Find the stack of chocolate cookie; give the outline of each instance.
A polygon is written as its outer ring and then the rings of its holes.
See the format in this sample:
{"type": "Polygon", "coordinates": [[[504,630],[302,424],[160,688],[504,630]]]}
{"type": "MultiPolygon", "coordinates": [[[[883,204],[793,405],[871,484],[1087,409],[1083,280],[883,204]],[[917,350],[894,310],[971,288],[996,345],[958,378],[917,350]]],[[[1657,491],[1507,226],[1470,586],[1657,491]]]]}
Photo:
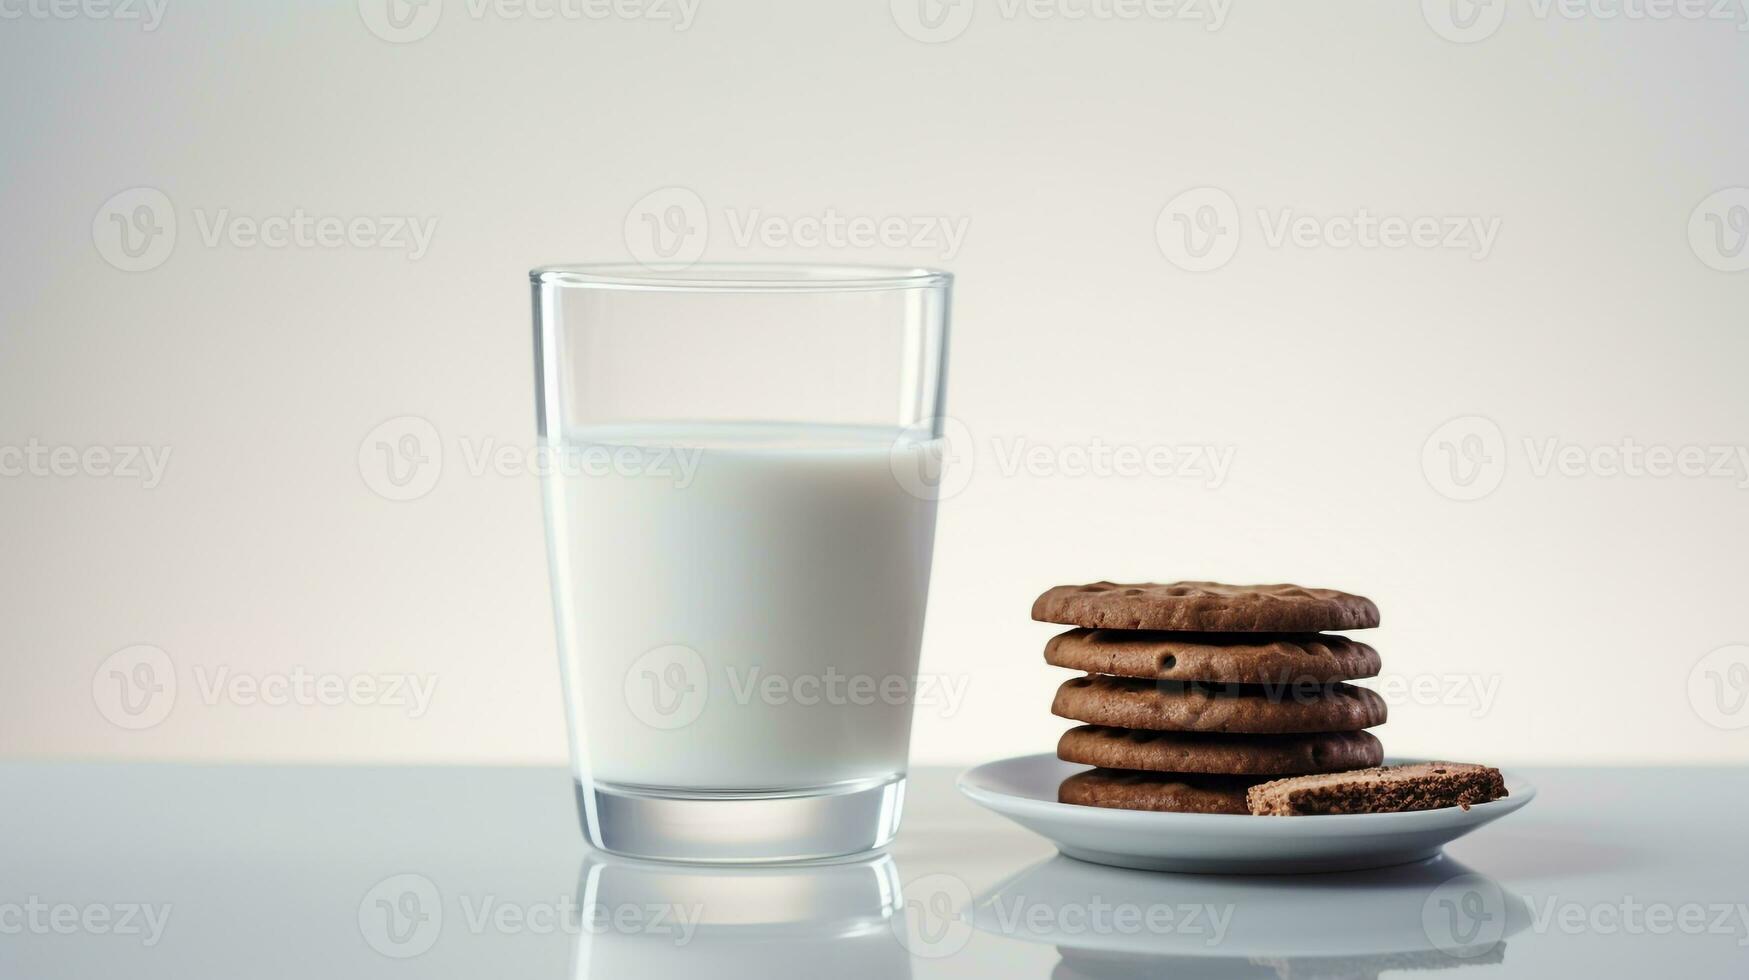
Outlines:
{"type": "Polygon", "coordinates": [[[1233,586],[1209,582],[1128,585],[1103,582],[1049,589],[1033,603],[1033,619],[1077,627],[1048,641],[1044,657],[1049,664],[1088,672],[1058,688],[1052,712],[1085,723],[1061,736],[1058,757],[1098,768],[1069,777],[1058,791],[1061,802],[1118,808],[1246,814],[1249,787],[1280,777],[1368,768],[1382,763],[1382,745],[1367,730],[1386,721],[1386,706],[1376,693],[1343,682],[1378,674],[1379,654],[1365,643],[1320,631],[1375,628],[1380,614],[1370,599],[1337,591],[1286,585],[1233,586]]]}

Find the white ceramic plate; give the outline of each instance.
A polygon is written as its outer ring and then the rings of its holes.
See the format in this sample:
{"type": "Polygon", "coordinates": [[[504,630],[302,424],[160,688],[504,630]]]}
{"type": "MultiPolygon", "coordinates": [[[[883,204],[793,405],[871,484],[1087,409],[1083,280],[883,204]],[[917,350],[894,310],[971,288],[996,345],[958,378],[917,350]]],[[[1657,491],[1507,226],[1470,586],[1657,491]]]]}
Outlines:
{"type": "MultiPolygon", "coordinates": [[[[958,786],[972,800],[1053,841],[1065,855],[1096,863],[1144,870],[1225,874],[1267,874],[1360,870],[1432,858],[1447,843],[1524,806],[1535,796],[1535,788],[1510,772],[1504,774],[1509,797],[1486,804],[1402,813],[1288,817],[1172,813],[1123,810],[1058,803],[1057,788],[1064,779],[1089,767],[1062,761],[1048,753],[997,760],[968,770],[959,777],[958,786]]],[[[1389,759],[1386,764],[1396,765],[1419,760],[1389,759]]]]}

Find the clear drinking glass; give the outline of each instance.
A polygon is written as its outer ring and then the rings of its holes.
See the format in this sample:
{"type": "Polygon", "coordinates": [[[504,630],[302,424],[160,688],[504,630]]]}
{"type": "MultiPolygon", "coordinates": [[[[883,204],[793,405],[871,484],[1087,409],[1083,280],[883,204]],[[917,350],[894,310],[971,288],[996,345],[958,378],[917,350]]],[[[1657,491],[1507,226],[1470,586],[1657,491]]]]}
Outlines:
{"type": "Polygon", "coordinates": [[[889,842],[899,821],[935,522],[951,276],[932,270],[833,266],[697,265],[671,269],[636,266],[546,266],[533,272],[538,415],[550,571],[580,816],[587,840],[607,851],[660,859],[723,862],[815,860],[864,852],[889,842]]]}

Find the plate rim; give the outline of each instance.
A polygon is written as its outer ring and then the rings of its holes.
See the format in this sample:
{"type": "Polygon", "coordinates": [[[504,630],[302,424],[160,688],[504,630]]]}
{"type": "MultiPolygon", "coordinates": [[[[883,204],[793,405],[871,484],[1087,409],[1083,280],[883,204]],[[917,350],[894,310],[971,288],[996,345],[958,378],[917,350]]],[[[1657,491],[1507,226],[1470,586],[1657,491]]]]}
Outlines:
{"type": "MultiPolygon", "coordinates": [[[[1432,827],[1454,821],[1466,823],[1505,816],[1529,804],[1537,794],[1536,786],[1509,768],[1500,770],[1511,795],[1501,799],[1473,805],[1467,810],[1457,807],[1367,814],[1296,815],[1289,820],[1261,820],[1250,814],[1202,814],[1093,807],[1007,793],[976,783],[980,772],[1004,764],[1021,765],[1041,760],[1062,764],[1054,752],[1038,752],[989,760],[961,771],[955,779],[956,788],[973,802],[1004,815],[1011,811],[1044,818],[1081,820],[1088,823],[1135,826],[1140,820],[1184,827],[1188,823],[1212,830],[1272,836],[1290,827],[1331,831],[1341,828],[1386,830],[1382,823],[1402,832],[1413,828],[1408,825],[1432,827]]],[[[1440,760],[1389,756],[1384,764],[1397,765],[1440,760]]]]}

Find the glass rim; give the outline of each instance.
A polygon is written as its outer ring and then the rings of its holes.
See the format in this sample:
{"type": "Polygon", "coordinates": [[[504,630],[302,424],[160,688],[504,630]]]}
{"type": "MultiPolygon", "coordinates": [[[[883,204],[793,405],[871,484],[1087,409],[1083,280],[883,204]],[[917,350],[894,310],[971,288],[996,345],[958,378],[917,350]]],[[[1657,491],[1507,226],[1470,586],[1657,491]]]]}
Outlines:
{"type": "Polygon", "coordinates": [[[924,267],[813,263],[743,262],[739,263],[607,263],[551,264],[534,267],[529,273],[532,283],[619,290],[730,292],[833,292],[940,288],[952,283],[952,273],[924,267]]]}

